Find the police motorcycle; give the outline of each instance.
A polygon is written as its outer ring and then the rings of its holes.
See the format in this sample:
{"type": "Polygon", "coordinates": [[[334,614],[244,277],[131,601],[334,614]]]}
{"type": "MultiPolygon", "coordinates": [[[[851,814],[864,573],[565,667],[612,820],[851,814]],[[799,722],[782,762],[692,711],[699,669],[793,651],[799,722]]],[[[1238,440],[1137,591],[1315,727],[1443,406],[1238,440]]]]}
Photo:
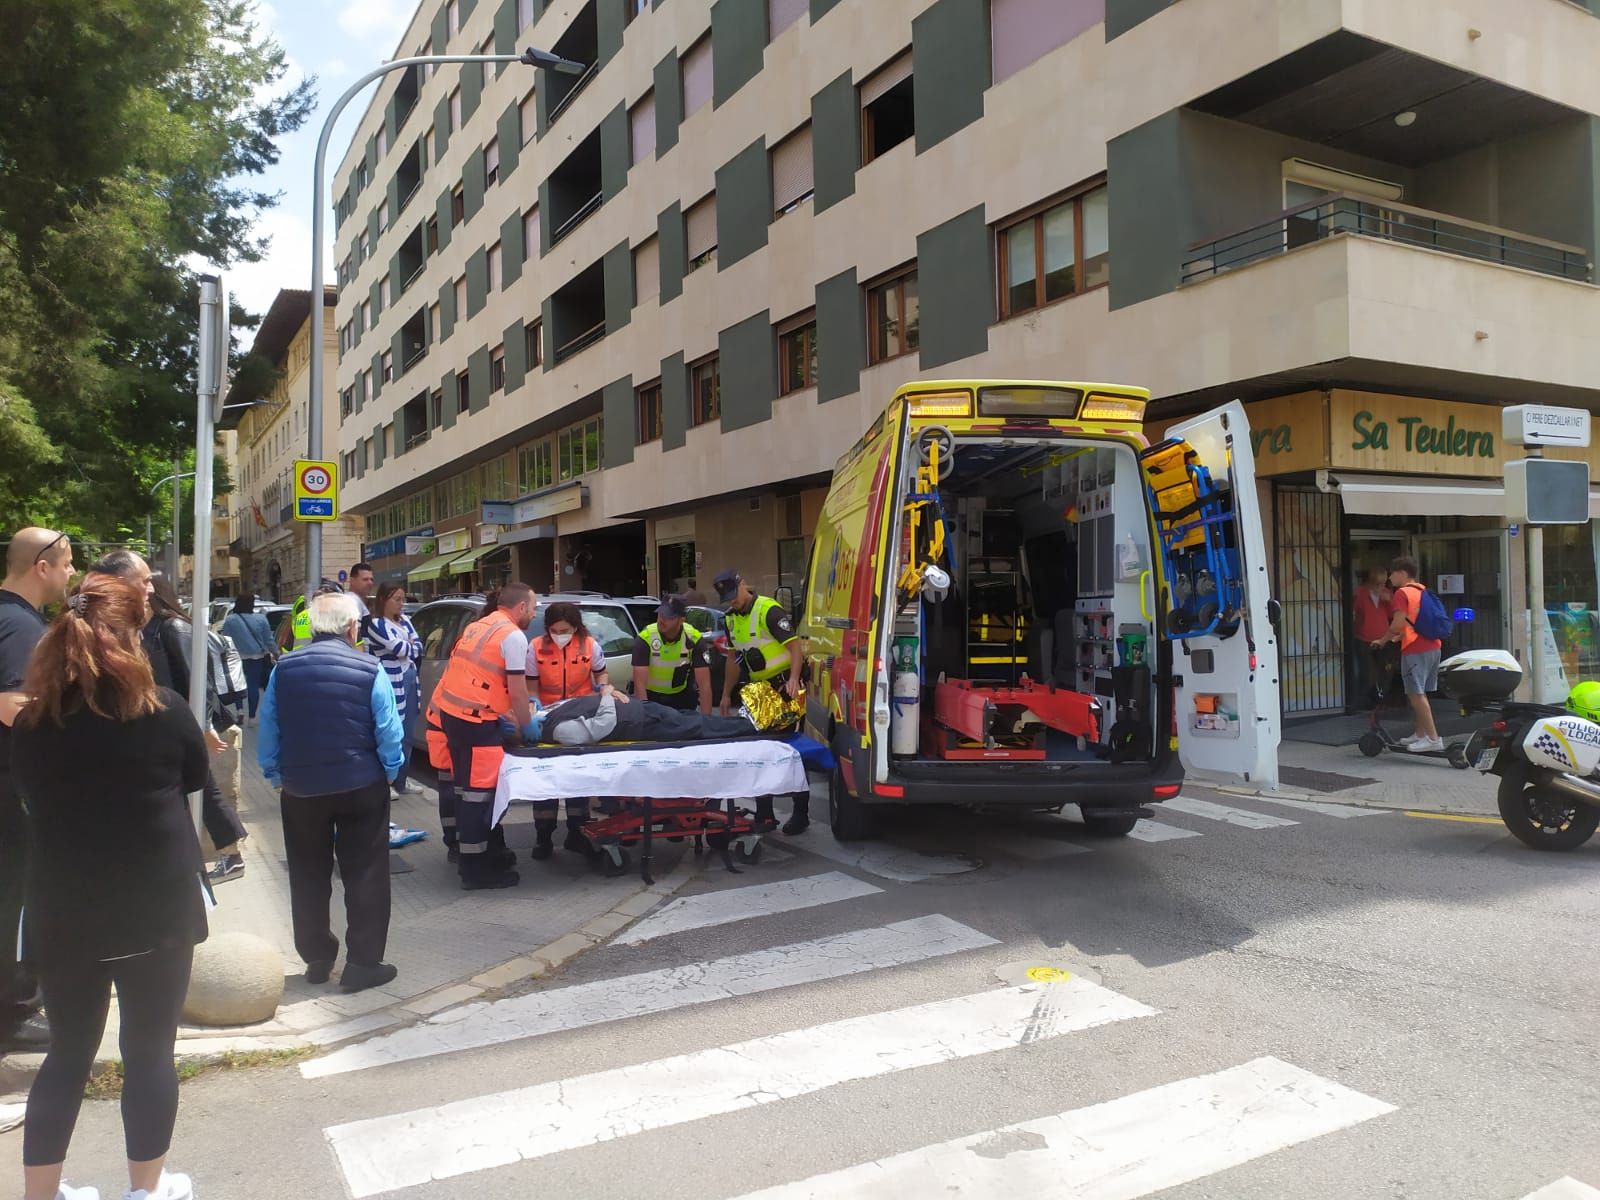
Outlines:
{"type": "Polygon", "coordinates": [[[1440,687],[1467,712],[1493,713],[1496,719],[1472,735],[1465,748],[1466,761],[1476,770],[1499,776],[1498,805],[1502,820],[1514,837],[1536,850],[1567,851],[1585,844],[1600,826],[1600,683],[1583,683],[1574,688],[1565,706],[1511,701],[1522,678],[1521,666],[1504,650],[1476,650],[1454,655],[1440,665],[1440,687]]]}

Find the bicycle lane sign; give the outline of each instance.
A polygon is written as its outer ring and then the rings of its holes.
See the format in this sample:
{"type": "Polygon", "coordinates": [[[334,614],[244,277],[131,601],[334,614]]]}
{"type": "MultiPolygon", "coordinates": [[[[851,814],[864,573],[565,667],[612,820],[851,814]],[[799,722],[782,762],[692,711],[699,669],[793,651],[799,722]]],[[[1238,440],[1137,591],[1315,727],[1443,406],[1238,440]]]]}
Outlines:
{"type": "Polygon", "coordinates": [[[301,521],[332,521],[337,519],[337,463],[330,461],[296,460],[294,464],[294,519],[301,521]]]}

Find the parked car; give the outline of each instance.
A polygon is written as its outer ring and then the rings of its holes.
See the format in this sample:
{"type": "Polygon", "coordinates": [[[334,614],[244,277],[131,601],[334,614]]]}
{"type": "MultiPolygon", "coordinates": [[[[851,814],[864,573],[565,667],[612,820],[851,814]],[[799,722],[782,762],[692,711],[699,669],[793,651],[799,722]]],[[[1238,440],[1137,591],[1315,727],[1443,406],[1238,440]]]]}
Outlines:
{"type": "Polygon", "coordinates": [[[728,637],[725,621],[725,609],[711,606],[690,606],[687,610],[687,622],[701,632],[703,636],[711,640],[710,664],[714,705],[720,702],[728,663],[727,647],[728,637]]]}
{"type": "MultiPolygon", "coordinates": [[[[569,602],[577,605],[591,634],[602,644],[612,684],[624,689],[631,678],[632,646],[639,630],[625,604],[596,594],[561,593],[540,597],[540,609],[528,631],[530,638],[544,634],[544,612],[548,603],[569,602]]],[[[425,707],[441,679],[451,651],[464,629],[481,614],[483,596],[457,596],[434,600],[421,606],[411,618],[425,649],[419,667],[420,690],[425,707]]],[[[425,722],[419,713],[410,732],[413,748],[425,747],[425,722]]]]}
{"type": "MultiPolygon", "coordinates": [[[[208,602],[207,618],[208,624],[212,629],[218,629],[227,616],[233,609],[235,599],[230,597],[218,597],[208,602]]],[[[256,600],[256,611],[265,611],[269,608],[276,607],[269,599],[257,595],[256,600]]]]}
{"type": "Polygon", "coordinates": [[[632,616],[636,628],[642,630],[657,620],[657,613],[660,602],[659,598],[647,596],[634,596],[617,598],[632,616]]]}

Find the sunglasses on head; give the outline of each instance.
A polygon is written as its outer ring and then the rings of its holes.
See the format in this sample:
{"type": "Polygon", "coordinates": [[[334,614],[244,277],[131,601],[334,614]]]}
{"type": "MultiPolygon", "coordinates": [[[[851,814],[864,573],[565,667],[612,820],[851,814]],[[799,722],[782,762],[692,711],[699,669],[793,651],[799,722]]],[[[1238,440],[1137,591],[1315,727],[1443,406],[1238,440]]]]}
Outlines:
{"type": "Polygon", "coordinates": [[[42,548],[38,553],[33,561],[35,566],[44,560],[46,555],[50,553],[53,549],[64,541],[68,540],[69,535],[65,533],[60,533],[42,548]]]}

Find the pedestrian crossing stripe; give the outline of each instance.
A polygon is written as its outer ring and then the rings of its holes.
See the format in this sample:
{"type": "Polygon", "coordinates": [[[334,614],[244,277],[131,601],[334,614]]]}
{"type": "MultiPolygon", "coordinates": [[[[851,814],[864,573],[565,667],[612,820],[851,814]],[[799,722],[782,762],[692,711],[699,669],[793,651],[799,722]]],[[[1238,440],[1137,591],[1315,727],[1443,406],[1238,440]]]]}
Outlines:
{"type": "Polygon", "coordinates": [[[767,915],[794,911],[882,893],[882,889],[841,872],[827,872],[822,874],[722,890],[676,899],[614,939],[616,945],[636,945],[668,935],[747,920],[767,915]]]}
{"type": "Polygon", "coordinates": [[[1162,802],[1163,809],[1250,829],[1261,829],[1294,826],[1299,822],[1289,819],[1180,795],[1162,802]]]}
{"type": "Polygon", "coordinates": [[[389,1116],[334,1126],[325,1131],[352,1194],[361,1198],[798,1097],[850,1082],[997,1052],[1118,1021],[1153,1015],[1156,1010],[1085,979],[1073,977],[1064,981],[1007,987],[866,1015],[643,1063],[389,1116]]]}
{"type": "Polygon", "coordinates": [[[1568,1176],[1557,1180],[1524,1197],[1524,1200],[1600,1200],[1600,1190],[1568,1176]]]}
{"type": "Polygon", "coordinates": [[[747,1194],[738,1200],[918,1200],[933,1196],[981,1198],[1035,1194],[1058,1200],[1132,1200],[1203,1178],[1282,1149],[1393,1112],[1394,1107],[1272,1057],[1263,1057],[1224,1071],[1174,1082],[1096,1105],[1004,1127],[747,1194]]]}
{"type": "Polygon", "coordinates": [[[935,914],[882,926],[732,956],[450,1009],[418,1024],[300,1064],[303,1077],[316,1078],[514,1041],[915,962],[998,944],[997,940],[941,915],[935,914]]]}

